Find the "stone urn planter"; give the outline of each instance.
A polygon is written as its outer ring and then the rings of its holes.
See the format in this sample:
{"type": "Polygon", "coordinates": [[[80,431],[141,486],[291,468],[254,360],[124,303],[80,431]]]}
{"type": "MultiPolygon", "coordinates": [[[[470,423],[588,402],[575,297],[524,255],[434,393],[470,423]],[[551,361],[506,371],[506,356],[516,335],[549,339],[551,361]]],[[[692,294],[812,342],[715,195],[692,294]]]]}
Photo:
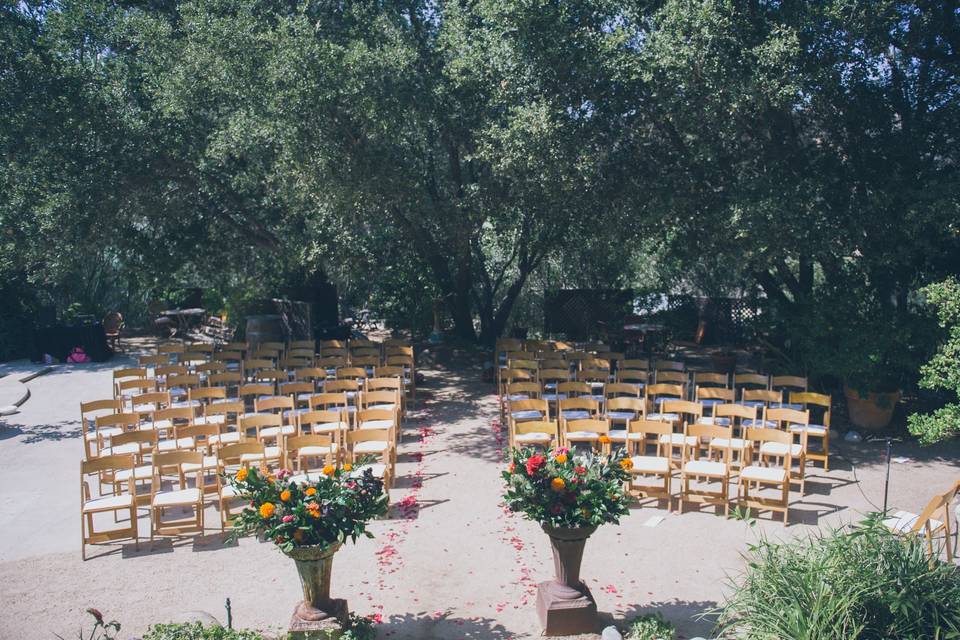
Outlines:
{"type": "Polygon", "coordinates": [[[302,586],[304,599],[296,606],[291,622],[289,631],[293,640],[310,637],[320,632],[326,633],[326,637],[333,639],[340,637],[340,633],[348,623],[348,607],[345,599],[330,599],[330,586],[333,557],[342,545],[337,543],[328,546],[318,545],[295,547],[286,553],[295,563],[302,586]]]}
{"type": "Polygon", "coordinates": [[[844,384],[844,392],[847,403],[849,419],[852,425],[861,429],[870,430],[879,430],[888,426],[891,422],[896,405],[900,401],[901,394],[900,390],[889,392],[869,392],[862,394],[856,389],[844,384]]]}
{"type": "Polygon", "coordinates": [[[555,578],[551,581],[542,582],[538,585],[537,610],[545,636],[571,635],[596,632],[599,626],[596,604],[590,590],[580,581],[580,571],[585,542],[595,531],[597,527],[571,528],[558,528],[541,525],[550,538],[554,562],[555,578]]]}

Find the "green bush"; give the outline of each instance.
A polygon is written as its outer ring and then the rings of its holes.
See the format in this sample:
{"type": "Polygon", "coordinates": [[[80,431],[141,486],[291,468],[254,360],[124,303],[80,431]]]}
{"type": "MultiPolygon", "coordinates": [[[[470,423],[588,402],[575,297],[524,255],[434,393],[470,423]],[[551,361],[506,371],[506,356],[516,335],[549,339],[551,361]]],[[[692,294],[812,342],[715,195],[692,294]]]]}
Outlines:
{"type": "Polygon", "coordinates": [[[658,613],[639,616],[630,622],[627,632],[626,640],[672,640],[675,636],[675,630],[672,624],[664,619],[659,612],[658,613]]]}
{"type": "Polygon", "coordinates": [[[922,539],[891,534],[876,515],[864,523],[781,544],[764,540],[750,548],[746,558],[748,569],[734,582],[732,595],[722,607],[707,614],[717,616],[721,638],[754,639],[787,638],[793,640],[835,640],[947,639],[960,637],[960,577],[953,566],[929,561],[922,539]]]}
{"type": "MultiPolygon", "coordinates": [[[[939,324],[947,333],[946,339],[931,360],[921,368],[920,386],[929,390],[949,392],[955,399],[960,398],[960,284],[953,278],[930,286],[923,289],[927,302],[936,308],[939,324]]],[[[931,444],[955,436],[960,429],[960,404],[952,402],[928,414],[915,414],[908,417],[909,431],[924,444],[931,444]]]]}
{"type": "Polygon", "coordinates": [[[258,632],[250,630],[237,630],[221,627],[205,626],[199,622],[191,623],[163,624],[153,625],[143,637],[143,640],[265,640],[263,635],[258,632]]]}

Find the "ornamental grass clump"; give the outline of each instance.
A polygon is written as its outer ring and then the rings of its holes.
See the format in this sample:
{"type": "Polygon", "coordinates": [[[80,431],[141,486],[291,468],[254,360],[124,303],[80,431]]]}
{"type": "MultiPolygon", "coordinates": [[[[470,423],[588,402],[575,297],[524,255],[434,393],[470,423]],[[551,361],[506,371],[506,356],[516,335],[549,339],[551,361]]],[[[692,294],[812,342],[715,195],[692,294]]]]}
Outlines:
{"type": "Polygon", "coordinates": [[[559,448],[549,452],[527,448],[511,450],[509,467],[501,474],[506,484],[504,498],[508,508],[546,526],[571,528],[592,527],[607,523],[618,523],[620,517],[628,513],[626,487],[632,463],[622,450],[610,456],[588,453],[575,453],[566,448],[559,448]]]}
{"type": "Polygon", "coordinates": [[[228,479],[241,499],[250,501],[234,521],[233,536],[255,534],[271,540],[285,553],[302,546],[328,546],[342,543],[348,538],[355,542],[361,536],[373,537],[367,529],[367,523],[372,519],[386,513],[388,501],[381,479],[375,477],[369,468],[356,474],[348,463],[341,467],[326,465],[319,477],[311,476],[311,480],[296,479],[289,470],[281,469],[275,474],[264,467],[243,469],[228,479]]]}
{"type": "Polygon", "coordinates": [[[723,607],[707,614],[717,616],[722,638],[751,639],[789,638],[793,640],[848,640],[937,639],[960,638],[960,576],[954,566],[930,560],[923,541],[916,536],[899,536],[888,531],[875,515],[863,523],[783,544],[763,540],[750,548],[746,556],[748,569],[732,585],[733,593],[723,607]]]}

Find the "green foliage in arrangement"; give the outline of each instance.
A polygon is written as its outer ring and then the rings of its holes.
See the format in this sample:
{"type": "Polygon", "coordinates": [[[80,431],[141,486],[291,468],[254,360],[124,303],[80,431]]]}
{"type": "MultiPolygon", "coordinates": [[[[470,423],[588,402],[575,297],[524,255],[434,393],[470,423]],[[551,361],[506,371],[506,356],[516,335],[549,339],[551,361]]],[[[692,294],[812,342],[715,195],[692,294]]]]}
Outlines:
{"type": "Polygon", "coordinates": [[[921,368],[920,387],[950,393],[953,401],[929,414],[915,414],[908,417],[909,431],[924,444],[932,444],[955,436],[960,430],[960,349],[960,284],[954,278],[927,286],[923,291],[929,304],[935,308],[940,326],[946,331],[946,338],[932,359],[921,368]]]}
{"type": "Polygon", "coordinates": [[[624,489],[632,463],[621,448],[611,457],[590,452],[581,454],[561,448],[551,452],[527,448],[514,448],[510,454],[510,461],[502,476],[505,483],[504,500],[511,511],[521,513],[528,518],[543,525],[555,527],[592,527],[607,523],[618,523],[620,518],[629,513],[627,496],[624,489]]]}
{"type": "Polygon", "coordinates": [[[388,498],[384,492],[383,481],[373,475],[370,468],[354,474],[350,465],[336,466],[327,464],[317,478],[303,481],[296,480],[288,469],[282,469],[275,474],[263,468],[244,468],[228,479],[240,498],[250,502],[234,521],[233,535],[260,535],[274,542],[284,553],[301,546],[326,546],[342,543],[349,539],[354,542],[361,536],[374,537],[367,529],[369,520],[386,513],[388,498]]]}
{"type": "Polygon", "coordinates": [[[206,626],[199,622],[192,623],[160,624],[151,626],[147,633],[143,636],[143,640],[266,640],[265,636],[259,632],[251,630],[242,630],[228,629],[224,627],[206,626]]]}
{"type": "Polygon", "coordinates": [[[732,594],[723,606],[709,615],[716,615],[722,638],[749,640],[788,638],[795,640],[822,640],[840,638],[851,640],[921,640],[960,638],[960,576],[952,565],[930,560],[923,539],[915,536],[899,536],[886,529],[875,514],[863,523],[785,543],[763,540],[752,546],[746,556],[747,570],[732,582],[732,594]]]}
{"type": "Polygon", "coordinates": [[[659,613],[640,616],[636,618],[629,623],[625,637],[626,640],[673,640],[676,634],[674,626],[669,622],[659,613]]]}

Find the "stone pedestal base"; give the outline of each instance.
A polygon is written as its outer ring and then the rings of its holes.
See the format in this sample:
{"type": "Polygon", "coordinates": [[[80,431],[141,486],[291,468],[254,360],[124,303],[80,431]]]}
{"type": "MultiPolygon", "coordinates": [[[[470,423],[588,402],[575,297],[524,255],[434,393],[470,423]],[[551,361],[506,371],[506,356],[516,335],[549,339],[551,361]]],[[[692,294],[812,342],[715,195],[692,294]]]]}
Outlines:
{"type": "Polygon", "coordinates": [[[579,589],[574,589],[555,581],[549,581],[538,584],[537,611],[543,630],[543,636],[563,636],[597,632],[599,627],[596,604],[588,588],[582,582],[579,589]]]}
{"type": "Polygon", "coordinates": [[[289,640],[336,640],[340,638],[344,628],[348,625],[349,617],[347,603],[345,599],[331,599],[328,606],[322,610],[311,607],[305,602],[299,603],[295,609],[289,627],[289,640]]]}

